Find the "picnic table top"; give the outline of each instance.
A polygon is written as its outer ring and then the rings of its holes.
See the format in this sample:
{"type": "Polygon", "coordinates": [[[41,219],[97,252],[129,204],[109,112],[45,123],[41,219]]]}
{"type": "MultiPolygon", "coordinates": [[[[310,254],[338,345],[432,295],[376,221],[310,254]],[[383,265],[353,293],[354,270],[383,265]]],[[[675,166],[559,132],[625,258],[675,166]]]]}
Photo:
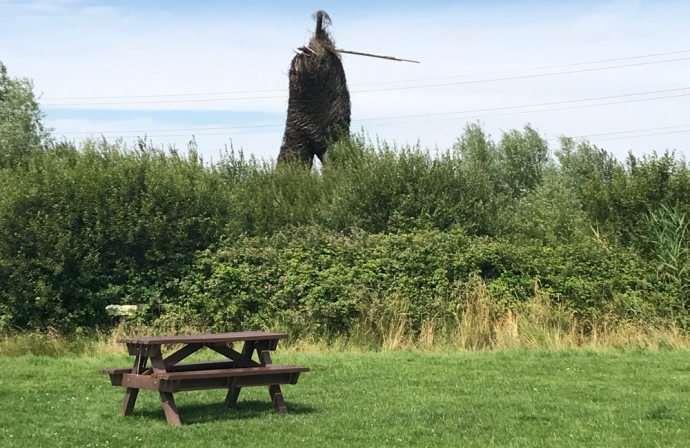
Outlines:
{"type": "Polygon", "coordinates": [[[159,336],[143,337],[121,338],[116,339],[118,343],[151,345],[174,344],[224,343],[229,342],[251,341],[272,340],[286,338],[288,334],[282,333],[251,331],[243,332],[220,333],[212,334],[183,335],[171,336],[159,336]]]}

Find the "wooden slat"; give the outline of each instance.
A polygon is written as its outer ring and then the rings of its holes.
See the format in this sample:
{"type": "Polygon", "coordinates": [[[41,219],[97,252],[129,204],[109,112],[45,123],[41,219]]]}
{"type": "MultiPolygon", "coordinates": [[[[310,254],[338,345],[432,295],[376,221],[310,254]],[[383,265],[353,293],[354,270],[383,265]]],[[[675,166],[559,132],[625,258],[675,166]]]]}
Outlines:
{"type": "MultiPolygon", "coordinates": [[[[224,360],[215,360],[192,362],[176,364],[167,368],[167,371],[172,372],[183,372],[203,370],[224,369],[232,369],[236,364],[231,360],[222,359],[224,360]]],[[[121,375],[132,372],[132,367],[123,367],[121,368],[113,368],[101,369],[97,372],[100,374],[115,375],[121,375]]],[[[146,374],[145,370],[142,374],[146,374]]]]}
{"type": "Polygon", "coordinates": [[[205,361],[182,363],[167,368],[167,372],[183,372],[204,370],[225,369],[230,369],[236,366],[232,360],[223,359],[225,360],[217,360],[205,361]]]}
{"type": "Polygon", "coordinates": [[[138,375],[129,373],[123,375],[122,386],[130,388],[153,390],[159,390],[159,386],[160,380],[152,375],[138,375]]]}
{"type": "Polygon", "coordinates": [[[166,367],[170,367],[177,364],[203,347],[203,344],[200,344],[190,344],[183,347],[177,351],[171,354],[167,357],[164,360],[166,367]]]}
{"type": "Polygon", "coordinates": [[[215,378],[198,378],[175,380],[161,380],[161,385],[159,389],[174,392],[215,389],[229,389],[230,384],[234,379],[234,389],[239,390],[244,387],[267,386],[287,384],[291,384],[294,375],[299,375],[299,373],[270,373],[270,374],[247,376],[243,376],[232,378],[223,377],[215,378]]]}
{"type": "Polygon", "coordinates": [[[119,375],[132,372],[132,367],[126,367],[122,368],[113,368],[103,369],[99,370],[99,373],[102,374],[115,375],[119,375]]]}
{"type": "Polygon", "coordinates": [[[210,348],[218,353],[223,355],[234,361],[238,366],[247,367],[257,367],[261,365],[257,362],[246,356],[225,345],[212,345],[208,348],[210,348]]]}
{"type": "Polygon", "coordinates": [[[175,372],[155,373],[151,376],[162,380],[195,379],[227,377],[257,376],[280,373],[295,373],[308,372],[310,368],[291,365],[285,365],[283,366],[276,366],[254,367],[213,370],[187,372],[175,372]]]}
{"type": "Polygon", "coordinates": [[[251,341],[276,340],[286,338],[287,334],[281,333],[250,331],[242,332],[211,334],[187,335],[156,337],[143,337],[123,338],[117,339],[117,342],[129,344],[157,345],[166,344],[226,343],[230,342],[251,341]]]}

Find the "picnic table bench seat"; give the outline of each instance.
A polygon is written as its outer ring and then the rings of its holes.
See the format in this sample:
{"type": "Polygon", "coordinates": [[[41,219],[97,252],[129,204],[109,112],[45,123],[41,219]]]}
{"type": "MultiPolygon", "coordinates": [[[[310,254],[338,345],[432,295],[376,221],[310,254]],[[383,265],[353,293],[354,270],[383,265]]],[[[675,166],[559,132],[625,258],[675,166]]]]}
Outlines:
{"type": "MultiPolygon", "coordinates": [[[[207,361],[201,361],[181,363],[170,366],[167,368],[167,372],[182,372],[212,369],[232,369],[235,365],[234,361],[230,360],[209,360],[207,361]]],[[[127,373],[132,373],[132,367],[124,367],[120,368],[107,368],[98,370],[100,374],[119,375],[127,373]]]]}
{"type": "Polygon", "coordinates": [[[256,386],[268,386],[286,384],[296,384],[301,373],[310,371],[307,367],[288,365],[267,366],[205,370],[196,370],[150,373],[152,374],[133,374],[131,368],[102,369],[99,373],[110,375],[111,385],[118,386],[134,387],[139,389],[156,390],[170,392],[256,386]]]}
{"type": "Polygon", "coordinates": [[[177,426],[181,424],[173,396],[173,392],[212,389],[227,389],[225,407],[234,407],[242,387],[267,386],[275,409],[278,413],[287,413],[287,408],[279,385],[296,384],[301,373],[308,372],[310,368],[293,365],[273,365],[269,352],[276,349],[278,340],[288,335],[278,333],[248,332],[218,334],[162,337],[129,338],[117,340],[127,344],[129,354],[137,356],[133,367],[100,369],[98,373],[110,375],[111,385],[127,387],[120,414],[124,416],[132,413],[139,389],[159,391],[166,418],[171,425],[177,426]],[[180,361],[205,347],[223,355],[226,359],[181,363],[180,361]],[[161,349],[162,344],[183,344],[182,348],[164,358],[161,349]],[[228,343],[245,342],[241,352],[235,351],[228,343]],[[251,358],[256,351],[258,362],[251,358]]]}

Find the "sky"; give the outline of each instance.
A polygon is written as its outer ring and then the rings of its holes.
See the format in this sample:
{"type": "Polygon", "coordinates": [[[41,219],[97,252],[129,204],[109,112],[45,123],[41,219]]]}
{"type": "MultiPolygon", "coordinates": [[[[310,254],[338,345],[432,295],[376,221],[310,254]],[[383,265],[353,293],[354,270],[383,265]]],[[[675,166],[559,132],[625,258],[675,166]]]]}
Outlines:
{"type": "Polygon", "coordinates": [[[311,15],[320,8],[328,12],[332,20],[331,32],[339,48],[420,60],[419,65],[348,55],[342,56],[352,100],[352,130],[399,145],[418,143],[429,150],[450,148],[467,124],[479,122],[495,140],[504,132],[531,124],[556,150],[558,136],[584,137],[622,159],[630,151],[639,156],[669,149],[690,156],[690,2],[685,1],[376,1],[320,1],[264,2],[212,1],[0,0],[0,58],[12,76],[31,78],[53,135],[78,142],[89,136],[130,140],[146,135],[154,144],[184,148],[193,137],[206,161],[218,160],[222,149],[230,146],[263,159],[276,159],[282,138],[287,108],[288,71],[294,48],[306,44],[315,25],[311,15]]]}

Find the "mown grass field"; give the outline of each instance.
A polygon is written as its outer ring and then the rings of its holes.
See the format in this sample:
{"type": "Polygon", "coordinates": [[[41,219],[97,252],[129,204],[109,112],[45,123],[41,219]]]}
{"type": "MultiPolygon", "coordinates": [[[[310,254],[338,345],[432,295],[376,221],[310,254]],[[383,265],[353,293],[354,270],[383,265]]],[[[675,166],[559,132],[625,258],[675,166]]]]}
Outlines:
{"type": "Polygon", "coordinates": [[[618,447],[687,446],[690,435],[690,357],[687,351],[584,352],[511,351],[476,353],[426,353],[400,351],[376,353],[277,353],[275,362],[310,365],[312,371],[302,376],[298,385],[283,388],[291,414],[274,415],[265,388],[244,389],[236,409],[226,411],[221,405],[225,394],[222,390],[180,393],[176,397],[184,427],[174,428],[167,426],[157,394],[142,390],[133,416],[124,418],[117,416],[124,389],[111,387],[107,377],[96,374],[100,367],[126,365],[131,361],[125,356],[90,358],[0,357],[0,445],[4,447],[115,446],[257,447],[420,446],[594,446],[618,447]]]}

